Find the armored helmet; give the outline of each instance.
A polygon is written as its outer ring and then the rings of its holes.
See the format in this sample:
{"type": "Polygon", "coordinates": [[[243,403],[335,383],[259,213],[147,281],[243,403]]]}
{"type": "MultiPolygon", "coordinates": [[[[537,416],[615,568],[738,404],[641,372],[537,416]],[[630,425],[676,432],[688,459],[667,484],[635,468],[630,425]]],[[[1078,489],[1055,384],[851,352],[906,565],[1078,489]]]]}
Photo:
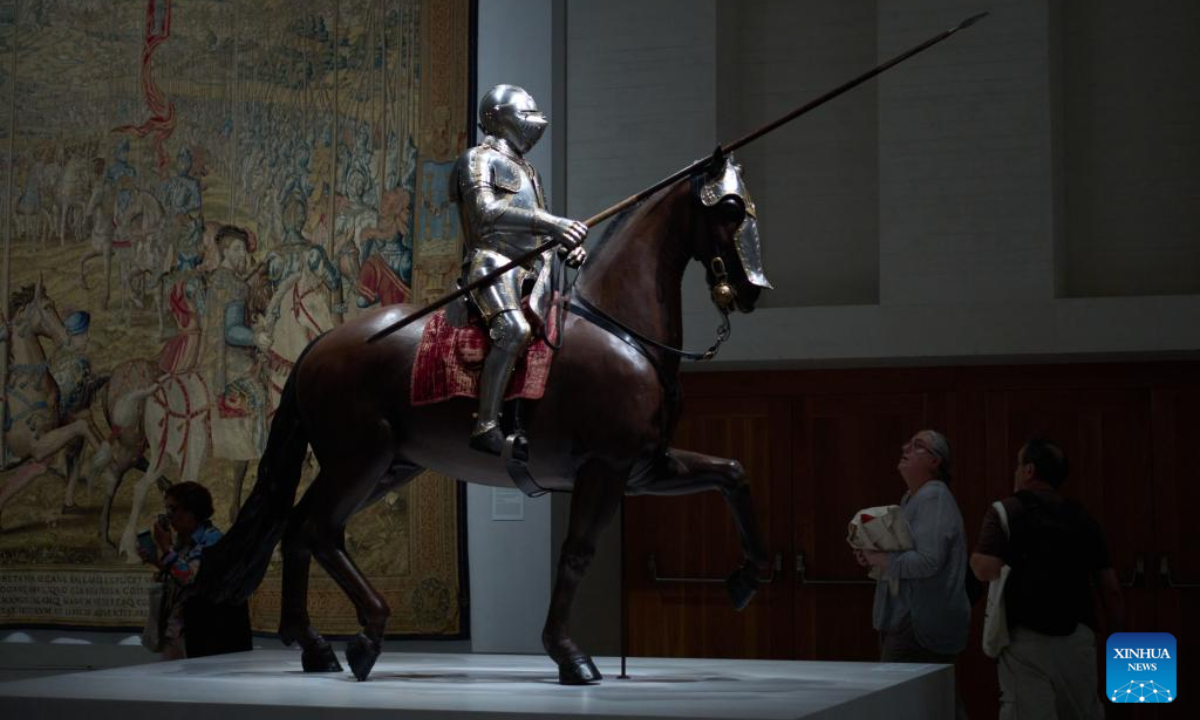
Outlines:
{"type": "Polygon", "coordinates": [[[493,88],[484,95],[480,102],[479,111],[479,126],[487,134],[504,140],[522,155],[526,153],[537,143],[548,124],[547,118],[538,108],[533,98],[523,89],[517,86],[501,84],[493,88]]]}

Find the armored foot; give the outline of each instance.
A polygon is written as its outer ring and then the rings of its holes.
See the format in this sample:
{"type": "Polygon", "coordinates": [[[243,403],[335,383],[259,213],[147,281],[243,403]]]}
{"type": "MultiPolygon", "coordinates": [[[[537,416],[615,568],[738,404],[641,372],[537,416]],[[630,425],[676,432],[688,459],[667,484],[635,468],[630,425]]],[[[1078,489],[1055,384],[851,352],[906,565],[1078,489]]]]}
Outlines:
{"type": "Polygon", "coordinates": [[[364,681],[368,676],[381,652],[381,644],[369,638],[364,633],[360,633],[347,644],[346,653],[346,659],[358,681],[364,681]]]}
{"type": "Polygon", "coordinates": [[[499,456],[503,451],[505,442],[505,438],[501,430],[494,426],[478,434],[472,435],[469,441],[469,446],[473,449],[477,451],[499,456]]]}

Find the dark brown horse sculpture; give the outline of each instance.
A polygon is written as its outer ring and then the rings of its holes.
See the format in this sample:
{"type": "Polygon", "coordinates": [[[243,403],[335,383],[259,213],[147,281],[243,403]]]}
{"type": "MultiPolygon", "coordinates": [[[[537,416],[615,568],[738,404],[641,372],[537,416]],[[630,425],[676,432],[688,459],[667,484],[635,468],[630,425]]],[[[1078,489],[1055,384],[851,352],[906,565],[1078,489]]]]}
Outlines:
{"type": "MultiPolygon", "coordinates": [[[[618,509],[622,495],[679,495],[715,489],[723,493],[738,528],[746,560],[726,582],[735,605],[743,608],[755,591],[757,570],[768,562],[740,463],[667,447],[679,412],[678,355],[643,340],[678,347],[682,339],[681,280],[690,258],[706,264],[710,287],[724,281],[723,293],[738,310],[751,312],[760,290],[748,277],[735,243],[749,201],[735,195],[700,198],[711,177],[742,180],[732,159],[717,158],[713,174],[699,173],[665,188],[616,221],[593,252],[574,289],[582,308],[567,317],[543,399],[530,403],[522,418],[531,450],[527,468],[542,488],[573,493],[569,524],[542,639],[563,684],[582,684],[602,679],[593,662],[568,636],[568,619],[576,590],[592,559],[597,538],[618,509]],[[627,330],[615,328],[602,317],[617,319],[627,330]]],[[[410,405],[410,378],[425,319],[369,344],[372,334],[414,310],[412,306],[391,306],[338,327],[310,343],[287,380],[254,488],[226,537],[207,552],[199,581],[204,592],[219,602],[246,598],[261,581],[276,542],[282,540],[283,578],[280,635],[285,643],[300,642],[305,671],[337,671],[341,668],[329,645],[312,625],[306,608],[309,565],[314,557],[356,605],[362,631],[347,645],[346,658],[358,680],[366,679],[380,652],[390,608],[358,569],[344,547],[344,528],[350,517],[428,468],[465,481],[510,488],[513,484],[500,459],[466,449],[475,402],[463,399],[416,407],[410,405]],[[321,470],[299,502],[293,506],[305,455],[310,444],[321,470]]]]}

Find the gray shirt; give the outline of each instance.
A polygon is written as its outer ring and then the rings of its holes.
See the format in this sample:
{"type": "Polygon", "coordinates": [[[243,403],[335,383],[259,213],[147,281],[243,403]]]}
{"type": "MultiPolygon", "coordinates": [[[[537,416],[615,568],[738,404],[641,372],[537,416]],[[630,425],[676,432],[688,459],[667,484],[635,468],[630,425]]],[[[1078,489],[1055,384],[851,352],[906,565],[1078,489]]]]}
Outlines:
{"type": "Polygon", "coordinates": [[[914,545],[912,550],[889,553],[889,567],[877,583],[873,613],[874,628],[883,631],[896,628],[906,616],[910,616],[917,641],[925,648],[936,653],[949,655],[959,653],[966,647],[970,621],[970,608],[964,584],[967,567],[966,543],[962,518],[954,497],[944,482],[933,480],[922,485],[915,494],[907,493],[901,501],[902,512],[910,527],[914,545]],[[900,579],[898,595],[892,596],[889,591],[890,579],[900,579]]]}

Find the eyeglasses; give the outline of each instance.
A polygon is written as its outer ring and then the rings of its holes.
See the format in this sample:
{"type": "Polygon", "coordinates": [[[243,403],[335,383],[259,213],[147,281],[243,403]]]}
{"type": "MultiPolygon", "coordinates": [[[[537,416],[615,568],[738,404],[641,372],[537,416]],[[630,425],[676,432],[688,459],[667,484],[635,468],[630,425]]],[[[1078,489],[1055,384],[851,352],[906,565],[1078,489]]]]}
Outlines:
{"type": "Polygon", "coordinates": [[[902,453],[910,451],[914,453],[923,452],[932,456],[936,456],[936,453],[929,447],[920,441],[916,440],[912,440],[901,446],[902,453]]]}

